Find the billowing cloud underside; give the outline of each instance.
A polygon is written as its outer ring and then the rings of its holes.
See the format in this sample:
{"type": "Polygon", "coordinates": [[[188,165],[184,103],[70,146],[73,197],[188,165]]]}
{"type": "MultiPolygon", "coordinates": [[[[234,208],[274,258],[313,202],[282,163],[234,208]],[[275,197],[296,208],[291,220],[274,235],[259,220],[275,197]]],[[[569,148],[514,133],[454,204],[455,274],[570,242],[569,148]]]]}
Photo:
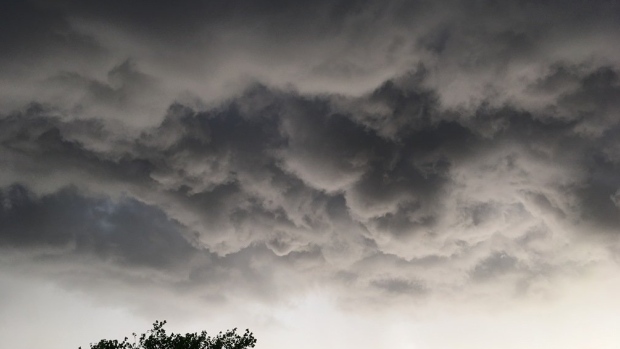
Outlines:
{"type": "Polygon", "coordinates": [[[620,219],[620,80],[617,53],[608,40],[618,35],[618,4],[602,1],[564,5],[557,2],[516,2],[504,5],[475,1],[453,2],[460,10],[424,2],[374,4],[370,2],[321,3],[300,7],[259,1],[216,7],[196,1],[170,9],[165,5],[142,7],[141,2],[102,5],[69,1],[55,7],[32,4],[5,5],[2,37],[0,144],[0,243],[6,264],[28,264],[79,283],[101,274],[127,284],[145,283],[221,301],[235,295],[274,299],[319,283],[347,291],[343,297],[379,299],[494,292],[510,296],[544,294],[555,278],[617,260],[620,219]]]}

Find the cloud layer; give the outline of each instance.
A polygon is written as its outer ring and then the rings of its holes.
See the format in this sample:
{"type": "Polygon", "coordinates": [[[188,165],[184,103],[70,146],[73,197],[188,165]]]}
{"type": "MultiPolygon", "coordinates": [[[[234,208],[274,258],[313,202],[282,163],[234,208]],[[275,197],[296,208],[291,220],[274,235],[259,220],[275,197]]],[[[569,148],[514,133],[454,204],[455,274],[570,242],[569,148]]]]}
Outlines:
{"type": "Polygon", "coordinates": [[[318,285],[335,290],[343,302],[363,300],[378,304],[425,298],[548,297],[560,279],[581,277],[597,267],[617,264],[620,220],[620,83],[617,47],[619,6],[616,2],[527,2],[453,1],[449,3],[356,1],[307,3],[233,1],[220,6],[193,0],[182,4],[63,1],[55,5],[32,2],[4,4],[1,33],[0,108],[0,247],[7,252],[3,265],[24,265],[86,288],[90,279],[112,280],[126,286],[152,285],[212,302],[251,297],[268,302],[282,300],[318,285]]]}

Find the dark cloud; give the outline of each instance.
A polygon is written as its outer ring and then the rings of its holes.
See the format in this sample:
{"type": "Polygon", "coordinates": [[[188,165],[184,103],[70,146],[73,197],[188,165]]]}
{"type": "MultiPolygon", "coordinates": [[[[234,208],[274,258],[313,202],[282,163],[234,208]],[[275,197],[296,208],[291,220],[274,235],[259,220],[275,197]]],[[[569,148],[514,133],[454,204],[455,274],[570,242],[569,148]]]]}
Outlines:
{"type": "Polygon", "coordinates": [[[218,2],[64,1],[53,4],[35,1],[4,3],[0,13],[0,61],[10,63],[1,69],[0,148],[2,202],[0,233],[2,248],[34,257],[23,263],[38,265],[37,256],[45,252],[72,263],[85,255],[120,268],[115,275],[124,280],[145,268],[166,274],[162,287],[222,302],[237,293],[270,301],[321,282],[348,290],[342,297],[379,299],[387,294],[417,297],[504,285],[510,296],[542,272],[562,274],[589,263],[589,248],[613,249],[618,240],[620,176],[618,53],[609,39],[617,37],[619,8],[616,2],[535,2],[452,1],[447,3],[346,1],[335,2],[247,1],[218,2]],[[584,248],[572,241],[589,241],[584,248]]]}
{"type": "Polygon", "coordinates": [[[425,291],[423,286],[413,283],[409,280],[389,279],[385,280],[378,280],[373,282],[373,286],[384,290],[389,293],[404,294],[423,294],[425,291]]]}
{"type": "Polygon", "coordinates": [[[38,197],[21,185],[16,184],[3,190],[0,197],[2,202],[1,224],[3,228],[1,237],[4,247],[49,251],[49,253],[64,253],[78,255],[94,255],[104,260],[110,260],[125,266],[145,266],[156,269],[164,269],[180,263],[184,263],[199,251],[181,236],[183,227],[168,219],[162,211],[129,198],[119,201],[102,198],[85,197],[79,194],[75,188],[65,188],[53,194],[38,197]]]}
{"type": "Polygon", "coordinates": [[[55,53],[63,55],[67,58],[71,55],[71,61],[75,64],[81,61],[94,58],[101,49],[97,42],[91,38],[74,31],[67,19],[67,14],[60,10],[51,8],[37,6],[29,1],[6,1],[0,5],[2,25],[2,34],[0,34],[0,47],[3,51],[1,58],[4,66],[3,73],[8,73],[12,69],[16,70],[15,74],[33,64],[40,62],[55,53]]]}
{"type": "Polygon", "coordinates": [[[475,280],[481,281],[503,274],[514,271],[516,269],[518,262],[515,258],[505,254],[506,253],[495,253],[482,261],[475,267],[472,273],[472,278],[475,280]]]}

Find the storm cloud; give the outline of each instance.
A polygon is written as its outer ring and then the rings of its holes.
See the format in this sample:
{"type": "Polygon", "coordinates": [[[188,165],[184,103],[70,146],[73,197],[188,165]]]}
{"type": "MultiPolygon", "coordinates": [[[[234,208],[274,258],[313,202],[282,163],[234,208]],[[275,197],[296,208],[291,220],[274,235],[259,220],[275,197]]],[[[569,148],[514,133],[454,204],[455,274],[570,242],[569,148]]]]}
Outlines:
{"type": "Polygon", "coordinates": [[[85,280],[96,277],[129,287],[152,286],[214,304],[248,297],[261,302],[283,302],[318,286],[330,289],[343,304],[392,305],[423,299],[547,298],[563,280],[575,280],[599,266],[617,268],[620,226],[620,56],[616,42],[620,34],[620,4],[616,1],[349,1],[107,2],[66,0],[50,4],[42,1],[6,2],[0,5],[0,246],[4,270],[24,266],[43,275],[68,275],[59,281],[98,294],[85,280]]]}

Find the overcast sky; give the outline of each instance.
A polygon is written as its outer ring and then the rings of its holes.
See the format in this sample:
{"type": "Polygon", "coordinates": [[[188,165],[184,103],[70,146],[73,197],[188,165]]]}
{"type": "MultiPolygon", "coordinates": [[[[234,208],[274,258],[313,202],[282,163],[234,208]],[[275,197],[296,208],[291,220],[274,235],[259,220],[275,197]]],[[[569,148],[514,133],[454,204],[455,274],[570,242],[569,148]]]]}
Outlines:
{"type": "Polygon", "coordinates": [[[7,0],[0,5],[0,346],[13,349],[86,347],[102,338],[119,338],[149,329],[154,320],[168,320],[170,330],[215,332],[234,327],[253,330],[259,349],[377,349],[515,348],[544,349],[618,348],[620,333],[620,89],[620,1],[616,0],[427,0],[275,0],[181,1],[7,0]]]}

